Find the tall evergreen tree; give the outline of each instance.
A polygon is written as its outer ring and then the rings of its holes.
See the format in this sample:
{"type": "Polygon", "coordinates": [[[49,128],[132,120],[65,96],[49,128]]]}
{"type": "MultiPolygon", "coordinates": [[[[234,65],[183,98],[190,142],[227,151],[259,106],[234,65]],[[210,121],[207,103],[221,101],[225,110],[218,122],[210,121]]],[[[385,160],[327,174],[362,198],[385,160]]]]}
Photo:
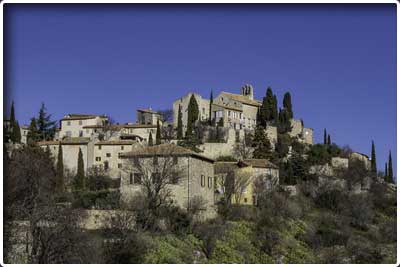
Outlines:
{"type": "Polygon", "coordinates": [[[375,149],[374,141],[372,141],[371,154],[371,172],[375,174],[377,174],[376,158],[375,149]]]}
{"type": "Polygon", "coordinates": [[[63,192],[64,190],[64,173],[63,156],[63,152],[61,143],[60,142],[58,149],[57,163],[56,168],[57,184],[57,188],[58,192],[63,192]]]}
{"type": "Polygon", "coordinates": [[[51,115],[46,113],[46,109],[44,103],[42,103],[37,120],[37,126],[40,138],[40,140],[49,140],[53,139],[55,132],[56,127],[56,123],[55,121],[51,121],[51,115]]]}
{"type": "Polygon", "coordinates": [[[327,143],[327,132],[325,127],[324,132],[324,145],[328,144],[327,143]]]}
{"type": "Polygon", "coordinates": [[[195,98],[194,94],[192,94],[190,99],[188,109],[187,128],[186,136],[188,136],[193,134],[194,125],[197,120],[198,120],[199,112],[198,104],[195,98]]]}
{"type": "Polygon", "coordinates": [[[388,174],[388,165],[386,161],[385,166],[385,170],[384,179],[387,180],[388,174]]]}
{"type": "Polygon", "coordinates": [[[15,120],[12,126],[13,128],[12,127],[11,140],[15,143],[20,143],[21,141],[21,134],[19,125],[18,121],[15,120]]]}
{"type": "Polygon", "coordinates": [[[156,145],[160,145],[161,143],[161,131],[159,121],[157,121],[157,125],[156,138],[156,145]]]}
{"type": "Polygon", "coordinates": [[[266,132],[265,131],[263,126],[259,124],[256,128],[253,139],[253,148],[254,146],[253,158],[262,159],[271,159],[272,153],[272,147],[266,132]]]}
{"type": "Polygon", "coordinates": [[[210,98],[209,113],[209,125],[212,125],[212,113],[213,97],[213,92],[211,89],[210,98]]]}
{"type": "Polygon", "coordinates": [[[182,115],[181,106],[179,105],[178,115],[177,130],[177,139],[179,140],[183,138],[183,130],[182,115]]]}
{"type": "Polygon", "coordinates": [[[153,146],[153,142],[152,133],[151,132],[149,133],[148,144],[149,146],[153,146]]]}
{"type": "Polygon", "coordinates": [[[40,139],[39,133],[37,127],[36,120],[35,118],[31,118],[31,121],[28,129],[27,142],[30,145],[32,145],[41,140],[40,139]]]}
{"type": "Polygon", "coordinates": [[[388,182],[392,183],[393,181],[393,171],[392,160],[391,151],[389,151],[389,155],[388,168],[388,182]]]}
{"type": "Polygon", "coordinates": [[[280,109],[279,113],[279,117],[278,132],[281,134],[283,134],[291,131],[291,126],[290,117],[288,111],[284,108],[285,109],[280,109]]]}
{"type": "Polygon", "coordinates": [[[330,145],[331,145],[331,138],[329,133],[327,139],[327,144],[330,145]]]}
{"type": "Polygon", "coordinates": [[[15,118],[14,102],[13,100],[12,102],[10,114],[10,122],[11,126],[12,126],[16,119],[15,118]]]}
{"type": "Polygon", "coordinates": [[[289,92],[287,92],[284,94],[283,103],[283,108],[287,110],[290,120],[291,119],[293,118],[293,112],[291,100],[291,96],[289,92]]]}
{"type": "Polygon", "coordinates": [[[278,123],[278,107],[277,96],[275,95],[274,94],[273,99],[272,118],[272,119],[277,126],[278,123]]]}
{"type": "Polygon", "coordinates": [[[75,179],[75,189],[78,190],[84,190],[86,185],[85,184],[85,179],[84,166],[83,155],[81,150],[80,148],[78,154],[77,169],[77,173],[75,179]]]}
{"type": "Polygon", "coordinates": [[[266,93],[266,95],[263,99],[262,105],[260,109],[260,119],[261,125],[265,127],[267,123],[268,122],[275,121],[277,116],[277,111],[275,107],[277,108],[277,104],[275,104],[276,96],[273,95],[272,88],[268,87],[266,93]]]}

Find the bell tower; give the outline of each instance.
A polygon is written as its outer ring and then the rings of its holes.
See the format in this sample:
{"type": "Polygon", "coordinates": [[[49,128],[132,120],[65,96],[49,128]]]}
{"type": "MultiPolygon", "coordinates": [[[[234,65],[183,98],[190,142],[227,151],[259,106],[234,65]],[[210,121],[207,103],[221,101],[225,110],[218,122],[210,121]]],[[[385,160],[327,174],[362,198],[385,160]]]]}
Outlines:
{"type": "Polygon", "coordinates": [[[254,100],[254,96],[253,89],[252,85],[247,84],[245,85],[241,88],[241,93],[242,95],[247,97],[252,100],[254,100]]]}

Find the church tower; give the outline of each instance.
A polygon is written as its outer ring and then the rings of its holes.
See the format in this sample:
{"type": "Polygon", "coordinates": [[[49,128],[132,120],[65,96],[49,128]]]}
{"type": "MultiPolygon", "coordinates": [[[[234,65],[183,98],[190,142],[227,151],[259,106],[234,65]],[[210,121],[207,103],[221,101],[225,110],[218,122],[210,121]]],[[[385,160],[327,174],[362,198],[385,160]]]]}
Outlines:
{"type": "Polygon", "coordinates": [[[248,84],[244,85],[241,89],[241,93],[242,95],[247,97],[252,100],[254,100],[254,98],[253,87],[251,85],[248,84]]]}

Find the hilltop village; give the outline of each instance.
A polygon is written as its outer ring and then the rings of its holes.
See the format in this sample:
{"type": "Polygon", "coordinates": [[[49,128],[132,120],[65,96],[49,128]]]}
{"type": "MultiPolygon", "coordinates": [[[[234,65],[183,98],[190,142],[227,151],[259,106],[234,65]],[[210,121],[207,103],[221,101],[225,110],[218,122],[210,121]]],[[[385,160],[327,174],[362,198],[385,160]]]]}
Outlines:
{"type": "MultiPolygon", "coordinates": [[[[285,192],[288,197],[308,196],[317,197],[322,191],[332,187],[347,191],[354,195],[361,195],[370,191],[373,184],[381,184],[390,191],[394,191],[391,155],[384,174],[377,171],[374,145],[370,156],[336,145],[325,129],[324,142],[314,143],[314,130],[300,118],[295,118],[290,93],[285,94],[280,109],[276,95],[268,87],[264,98],[260,100],[254,99],[254,88],[250,85],[244,85],[239,93],[221,92],[215,97],[205,98],[194,92],[190,92],[174,101],[171,110],[156,111],[150,108],[137,109],[136,122],[121,124],[115,122],[111,117],[101,114],[67,114],[60,120],[59,125],[51,121],[43,106],[37,119],[33,118],[29,126],[19,127],[12,109],[10,119],[4,121],[6,149],[11,159],[25,156],[14,151],[24,151],[25,147],[37,147],[52,161],[51,167],[55,174],[55,187],[60,197],[54,201],[87,209],[87,218],[80,224],[86,229],[94,230],[106,227],[107,218],[116,216],[114,212],[142,204],[140,209],[147,210],[145,222],[141,221],[144,229],[157,229],[165,227],[157,221],[164,216],[161,210],[173,207],[188,211],[196,221],[204,221],[221,217],[227,219],[237,206],[259,207],[265,198],[266,192],[285,192]],[[315,187],[304,186],[311,182],[315,187]],[[74,193],[72,198],[67,193],[74,193]]],[[[15,165],[22,160],[10,160],[15,165]]],[[[171,213],[176,215],[180,214],[177,210],[171,213]]]]}

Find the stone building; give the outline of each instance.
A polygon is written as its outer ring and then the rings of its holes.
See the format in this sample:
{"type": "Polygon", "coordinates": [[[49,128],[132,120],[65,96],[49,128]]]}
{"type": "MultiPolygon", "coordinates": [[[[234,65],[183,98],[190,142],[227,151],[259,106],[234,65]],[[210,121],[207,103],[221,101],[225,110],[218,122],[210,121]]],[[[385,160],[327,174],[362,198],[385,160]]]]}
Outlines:
{"type": "Polygon", "coordinates": [[[93,155],[94,159],[93,164],[96,166],[101,166],[109,174],[110,178],[117,179],[121,178],[122,162],[120,155],[123,153],[131,151],[133,147],[137,142],[130,140],[110,140],[106,141],[99,141],[94,143],[94,150],[93,155]]]}
{"type": "Polygon", "coordinates": [[[84,169],[86,173],[87,169],[93,165],[93,142],[91,142],[89,138],[81,137],[67,137],[62,140],[56,141],[46,141],[38,142],[38,144],[41,148],[45,150],[49,146],[53,158],[57,159],[59,146],[61,143],[63,154],[63,158],[64,168],[67,168],[74,173],[77,171],[77,165],[79,149],[81,149],[83,157],[84,165],[84,169]]]}
{"type": "Polygon", "coordinates": [[[99,115],[77,114],[68,114],[61,119],[60,124],[61,128],[58,134],[58,138],[61,139],[65,137],[91,137],[93,131],[90,131],[90,129],[85,129],[82,127],[89,125],[103,126],[107,123],[108,119],[105,115],[99,115]]]}
{"type": "Polygon", "coordinates": [[[194,95],[195,98],[199,107],[199,120],[202,121],[208,120],[209,116],[209,106],[210,104],[209,99],[205,99],[200,95],[195,93],[189,92],[189,93],[182,97],[174,101],[173,106],[173,124],[174,128],[177,128],[178,123],[178,119],[179,107],[181,107],[183,131],[184,135],[187,129],[188,108],[191,96],[194,95]]]}
{"type": "Polygon", "coordinates": [[[138,109],[137,112],[137,122],[138,124],[147,125],[157,125],[157,121],[161,120],[161,115],[155,111],[154,111],[150,108],[148,109],[138,109]]]}
{"type": "Polygon", "coordinates": [[[142,179],[153,179],[153,177],[161,176],[165,177],[162,173],[170,172],[172,180],[168,186],[171,191],[173,201],[179,206],[186,209],[196,198],[201,197],[206,203],[206,212],[203,216],[210,217],[215,212],[214,205],[214,170],[213,166],[214,160],[196,153],[185,148],[171,144],[163,144],[161,145],[139,148],[126,153],[121,153],[122,163],[122,170],[121,185],[120,189],[122,201],[129,202],[138,193],[142,191],[142,187],[141,183],[142,179]],[[173,163],[167,171],[164,165],[168,161],[173,163]],[[143,169],[150,171],[144,172],[139,170],[139,166],[143,169]],[[146,174],[146,178],[141,177],[146,174]]]}
{"type": "Polygon", "coordinates": [[[291,126],[292,128],[289,134],[292,137],[297,137],[300,142],[304,142],[303,143],[312,145],[313,143],[313,129],[304,127],[302,120],[299,120],[291,119],[291,126]]]}
{"type": "MultiPolygon", "coordinates": [[[[216,193],[215,198],[217,202],[223,195],[225,190],[224,185],[224,179],[243,179],[248,181],[242,189],[240,196],[232,197],[232,203],[248,205],[257,205],[257,195],[254,189],[255,181],[260,178],[264,180],[265,189],[270,189],[279,184],[279,168],[268,160],[264,159],[246,159],[238,162],[215,162],[214,166],[215,170],[216,187],[216,193]]],[[[235,181],[229,181],[233,183],[235,181]]]]}
{"type": "Polygon", "coordinates": [[[24,125],[20,127],[21,139],[21,143],[23,144],[27,144],[27,138],[29,131],[29,126],[25,125],[24,125]]]}
{"type": "Polygon", "coordinates": [[[370,170],[371,166],[371,162],[368,155],[363,154],[358,152],[354,152],[350,154],[349,160],[359,160],[363,162],[364,162],[365,166],[367,170],[370,170]]]}

